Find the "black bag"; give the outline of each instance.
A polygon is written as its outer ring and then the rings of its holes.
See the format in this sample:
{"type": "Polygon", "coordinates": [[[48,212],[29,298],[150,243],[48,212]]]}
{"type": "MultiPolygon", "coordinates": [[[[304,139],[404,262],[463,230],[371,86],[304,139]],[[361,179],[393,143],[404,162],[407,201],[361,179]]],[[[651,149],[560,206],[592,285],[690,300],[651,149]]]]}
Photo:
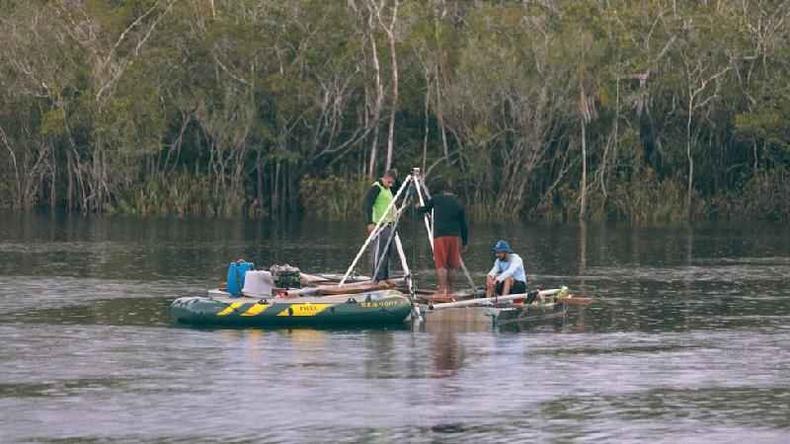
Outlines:
{"type": "Polygon", "coordinates": [[[283,265],[274,265],[269,268],[276,288],[295,289],[301,288],[301,276],[300,269],[289,265],[289,264],[283,265]]]}

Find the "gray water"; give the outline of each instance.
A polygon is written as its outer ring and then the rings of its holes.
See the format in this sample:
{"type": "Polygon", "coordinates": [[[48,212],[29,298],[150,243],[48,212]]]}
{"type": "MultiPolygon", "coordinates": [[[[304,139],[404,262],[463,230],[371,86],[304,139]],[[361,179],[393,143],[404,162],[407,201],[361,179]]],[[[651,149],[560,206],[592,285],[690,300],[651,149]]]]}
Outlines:
{"type": "MultiPolygon", "coordinates": [[[[311,272],[343,272],[362,240],[362,224],[318,221],[254,222],[195,219],[92,218],[0,213],[0,442],[506,442],[551,441],[788,442],[790,423],[790,231],[785,226],[754,224],[641,229],[612,225],[473,225],[472,244],[465,261],[480,283],[490,264],[489,244],[506,237],[525,260],[532,285],[565,285],[598,301],[561,319],[493,327],[470,310],[428,319],[422,326],[391,329],[316,330],[194,329],[170,325],[166,307],[176,297],[198,294],[222,281],[227,261],[243,256],[261,265],[288,262],[311,272]]],[[[430,258],[418,223],[401,230],[422,286],[433,285],[430,258]]]]}

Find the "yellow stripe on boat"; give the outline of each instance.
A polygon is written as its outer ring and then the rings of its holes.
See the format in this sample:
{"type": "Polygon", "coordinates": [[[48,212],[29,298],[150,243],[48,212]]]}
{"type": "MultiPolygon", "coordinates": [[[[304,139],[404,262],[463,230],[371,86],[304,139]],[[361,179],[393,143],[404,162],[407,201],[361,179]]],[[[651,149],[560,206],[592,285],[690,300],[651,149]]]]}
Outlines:
{"type": "Polygon", "coordinates": [[[318,303],[301,303],[299,304],[293,304],[276,315],[283,317],[291,316],[298,317],[305,317],[314,316],[322,312],[334,304],[318,303]]]}
{"type": "Polygon", "coordinates": [[[217,313],[217,316],[226,316],[231,313],[235,311],[245,303],[241,302],[235,302],[230,304],[227,307],[221,311],[217,313]]]}
{"type": "Polygon", "coordinates": [[[242,312],[241,316],[255,316],[263,312],[268,309],[271,305],[263,304],[259,303],[255,303],[247,310],[243,313],[242,312]]]}

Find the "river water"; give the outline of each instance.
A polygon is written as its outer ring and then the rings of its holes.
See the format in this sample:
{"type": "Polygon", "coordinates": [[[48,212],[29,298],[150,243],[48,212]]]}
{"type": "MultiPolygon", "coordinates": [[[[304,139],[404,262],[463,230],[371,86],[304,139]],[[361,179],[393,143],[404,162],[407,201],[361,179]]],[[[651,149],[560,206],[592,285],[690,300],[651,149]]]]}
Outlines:
{"type": "MultiPolygon", "coordinates": [[[[493,328],[473,310],[428,319],[422,326],[390,329],[315,330],[195,329],[170,325],[166,307],[176,297],[199,294],[221,281],[228,261],[242,256],[261,265],[289,262],[311,272],[343,272],[362,240],[361,224],[318,221],[253,222],[201,219],[88,218],[59,215],[2,213],[0,225],[0,442],[524,442],[529,441],[788,442],[790,429],[790,231],[786,226],[753,224],[641,229],[614,225],[474,225],[467,264],[480,283],[491,262],[488,246],[499,237],[508,239],[525,260],[532,285],[565,285],[598,301],[584,310],[573,309],[566,318],[493,328]]],[[[424,234],[414,222],[401,230],[422,285],[431,286],[433,280],[424,234]]]]}

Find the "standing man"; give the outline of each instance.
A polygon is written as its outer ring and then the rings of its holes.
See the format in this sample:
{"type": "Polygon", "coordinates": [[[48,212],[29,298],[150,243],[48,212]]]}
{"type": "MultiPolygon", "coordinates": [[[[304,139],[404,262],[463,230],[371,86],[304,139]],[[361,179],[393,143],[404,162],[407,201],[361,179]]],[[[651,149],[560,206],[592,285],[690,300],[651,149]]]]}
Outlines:
{"type": "Polygon", "coordinates": [[[364,198],[363,209],[367,224],[368,235],[374,230],[376,224],[382,221],[382,228],[374,240],[373,257],[373,278],[376,282],[389,279],[389,261],[393,247],[394,240],[390,241],[394,234],[393,225],[395,221],[395,212],[394,208],[387,210],[394,197],[391,189],[396,180],[397,170],[387,170],[380,179],[374,182],[364,198]]]}
{"type": "Polygon", "coordinates": [[[434,187],[438,193],[432,197],[420,211],[424,213],[433,210],[434,259],[438,283],[438,294],[448,296],[452,291],[452,271],[461,268],[462,261],[461,252],[465,250],[468,244],[468,226],[464,208],[455,195],[449,191],[449,185],[441,181],[436,183],[434,187]]]}
{"type": "Polygon", "coordinates": [[[496,258],[494,265],[488,274],[486,285],[486,297],[493,297],[494,293],[501,296],[526,293],[527,287],[526,288],[527,280],[523,262],[519,255],[514,253],[507,242],[503,240],[498,240],[493,248],[496,258]]]}

